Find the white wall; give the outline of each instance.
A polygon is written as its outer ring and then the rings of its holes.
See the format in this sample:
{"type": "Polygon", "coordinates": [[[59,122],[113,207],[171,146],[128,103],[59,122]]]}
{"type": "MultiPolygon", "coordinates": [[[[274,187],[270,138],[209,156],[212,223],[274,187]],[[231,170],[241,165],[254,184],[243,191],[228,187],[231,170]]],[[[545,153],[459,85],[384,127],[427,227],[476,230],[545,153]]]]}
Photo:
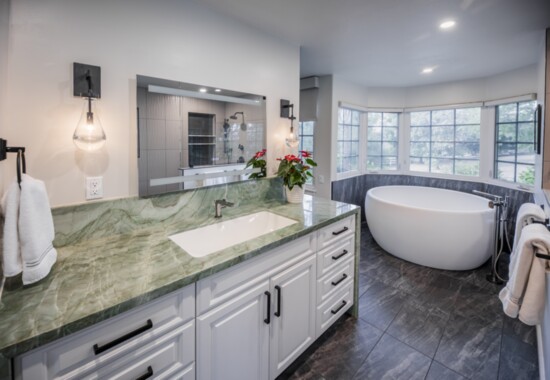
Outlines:
{"type": "MultiPolygon", "coordinates": [[[[0,0],[0,137],[5,139],[6,111],[6,106],[7,68],[9,46],[8,45],[10,5],[9,0],[0,0]]],[[[5,181],[4,169],[7,164],[8,163],[4,162],[0,164],[0,190],[2,189],[5,181]]]]}
{"type": "Polygon", "coordinates": [[[332,155],[331,147],[333,124],[332,118],[333,110],[332,104],[333,94],[333,76],[321,76],[319,80],[318,107],[318,119],[315,128],[314,141],[315,159],[318,165],[315,169],[315,183],[316,195],[330,199],[331,195],[331,167],[332,155]]]}
{"type": "MultiPolygon", "coordinates": [[[[9,38],[11,48],[8,60],[7,108],[9,112],[4,133],[9,142],[27,146],[28,173],[45,181],[52,206],[83,202],[85,176],[104,175],[104,198],[123,197],[137,194],[138,187],[136,149],[136,74],[220,87],[265,95],[267,99],[267,139],[268,159],[272,171],[275,164],[274,158],[284,154],[284,138],[288,131],[287,121],[279,117],[279,98],[289,99],[299,107],[299,47],[289,45],[213,12],[194,2],[177,0],[133,1],[131,5],[124,1],[43,0],[19,0],[12,3],[11,31],[9,38]],[[98,154],[84,154],[76,150],[72,142],[72,134],[82,109],[82,100],[72,97],[72,62],[79,62],[97,65],[102,67],[102,97],[99,110],[107,138],[106,148],[98,154]]],[[[8,179],[16,174],[10,163],[6,169],[8,179]]]]}

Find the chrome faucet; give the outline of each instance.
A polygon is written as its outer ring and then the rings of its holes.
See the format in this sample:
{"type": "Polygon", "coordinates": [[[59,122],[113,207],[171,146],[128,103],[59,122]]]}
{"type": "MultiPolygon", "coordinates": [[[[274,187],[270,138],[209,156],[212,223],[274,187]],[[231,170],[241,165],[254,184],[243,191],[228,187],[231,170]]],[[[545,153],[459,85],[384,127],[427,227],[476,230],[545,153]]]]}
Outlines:
{"type": "Polygon", "coordinates": [[[221,218],[222,216],[222,208],[235,206],[234,205],[234,203],[229,202],[224,199],[220,199],[215,201],[215,218],[221,218]]]}

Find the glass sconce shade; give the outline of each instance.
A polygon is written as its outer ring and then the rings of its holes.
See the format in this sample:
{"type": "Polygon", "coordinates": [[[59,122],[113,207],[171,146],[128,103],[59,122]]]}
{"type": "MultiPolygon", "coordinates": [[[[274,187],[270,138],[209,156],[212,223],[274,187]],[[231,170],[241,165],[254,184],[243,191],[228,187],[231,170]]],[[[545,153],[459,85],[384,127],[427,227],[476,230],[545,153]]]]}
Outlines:
{"type": "Polygon", "coordinates": [[[299,141],[294,131],[294,127],[292,124],[292,120],[291,122],[291,126],[289,136],[285,139],[286,143],[287,146],[291,148],[295,148],[299,145],[299,141]]]}
{"type": "Polygon", "coordinates": [[[79,149],[87,151],[94,151],[100,149],[104,146],[106,140],[106,136],[103,129],[97,112],[92,112],[92,98],[87,98],[85,107],[73,135],[73,141],[79,149]]]}

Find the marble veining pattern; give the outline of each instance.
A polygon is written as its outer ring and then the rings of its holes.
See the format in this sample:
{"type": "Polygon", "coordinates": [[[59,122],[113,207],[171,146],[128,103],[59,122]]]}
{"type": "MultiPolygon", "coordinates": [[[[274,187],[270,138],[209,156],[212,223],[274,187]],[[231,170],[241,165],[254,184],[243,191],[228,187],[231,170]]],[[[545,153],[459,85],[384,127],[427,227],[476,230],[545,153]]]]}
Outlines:
{"type": "Polygon", "coordinates": [[[344,217],[357,214],[360,210],[355,206],[307,196],[301,205],[288,204],[283,199],[282,184],[277,180],[262,180],[197,189],[193,191],[163,195],[144,199],[126,199],[88,204],[54,210],[54,221],[57,233],[55,242],[58,252],[58,260],[49,276],[35,285],[5,290],[0,301],[0,355],[10,358],[36,347],[94,324],[175,290],[325,226],[344,217]],[[213,215],[214,199],[225,198],[235,203],[234,207],[224,209],[224,220],[258,211],[267,210],[298,221],[294,224],[203,258],[193,258],[167,238],[171,234],[215,222],[213,215]]]}

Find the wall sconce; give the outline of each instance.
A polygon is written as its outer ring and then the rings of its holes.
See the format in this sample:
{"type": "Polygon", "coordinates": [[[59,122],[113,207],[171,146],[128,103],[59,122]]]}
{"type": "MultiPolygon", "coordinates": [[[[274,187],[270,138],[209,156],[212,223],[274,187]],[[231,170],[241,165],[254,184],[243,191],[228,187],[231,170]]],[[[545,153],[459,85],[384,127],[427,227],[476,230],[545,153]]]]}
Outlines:
{"type": "Polygon", "coordinates": [[[294,105],[287,100],[281,98],[280,103],[280,108],[281,106],[280,115],[281,117],[290,119],[291,120],[289,136],[285,139],[286,145],[291,148],[295,148],[299,145],[299,141],[294,131],[294,127],[293,123],[296,118],[293,113],[293,109],[294,105]]]}
{"type": "Polygon", "coordinates": [[[73,88],[73,95],[86,98],[86,103],[79,121],[73,135],[73,143],[80,149],[87,151],[94,151],[103,147],[106,140],[106,136],[102,127],[98,114],[92,111],[92,99],[99,99],[101,96],[101,67],[77,63],[73,63],[73,70],[74,77],[73,88]]]}

